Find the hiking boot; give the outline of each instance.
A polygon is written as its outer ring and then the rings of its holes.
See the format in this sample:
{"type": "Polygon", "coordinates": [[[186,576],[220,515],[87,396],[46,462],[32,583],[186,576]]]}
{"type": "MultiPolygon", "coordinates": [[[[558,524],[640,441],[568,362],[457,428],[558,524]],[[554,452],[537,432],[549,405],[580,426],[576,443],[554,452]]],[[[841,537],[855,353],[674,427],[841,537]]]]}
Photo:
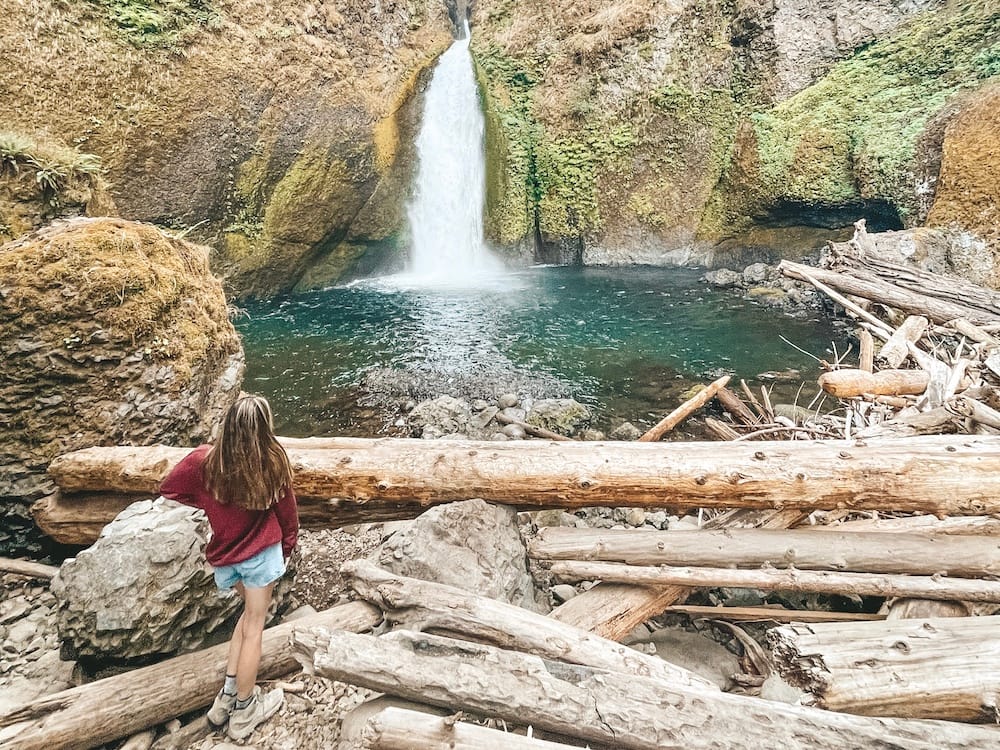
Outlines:
{"type": "Polygon", "coordinates": [[[228,694],[220,690],[207,714],[207,718],[210,724],[216,727],[221,727],[228,721],[231,714],[235,707],[236,699],[236,694],[228,694]]]}
{"type": "Polygon", "coordinates": [[[257,726],[274,714],[281,706],[284,699],[283,692],[279,687],[264,694],[260,687],[256,685],[249,704],[243,708],[235,708],[230,715],[228,730],[228,736],[235,740],[242,740],[249,736],[257,726]]]}

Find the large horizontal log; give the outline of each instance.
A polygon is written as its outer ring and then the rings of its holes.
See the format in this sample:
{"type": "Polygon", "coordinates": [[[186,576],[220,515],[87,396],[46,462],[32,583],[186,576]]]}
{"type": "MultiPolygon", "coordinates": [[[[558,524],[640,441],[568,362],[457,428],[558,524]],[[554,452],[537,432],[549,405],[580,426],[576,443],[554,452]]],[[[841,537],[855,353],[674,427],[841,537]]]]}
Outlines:
{"type": "Polygon", "coordinates": [[[665,610],[668,613],[683,614],[695,619],[703,618],[727,621],[779,622],[783,623],[798,622],[808,623],[850,621],[875,621],[885,619],[885,615],[875,614],[842,612],[821,610],[792,610],[774,606],[742,607],[695,605],[672,605],[665,610]]]}
{"type": "Polygon", "coordinates": [[[1000,705],[1000,616],[897,620],[863,623],[798,624],[776,628],[768,632],[777,668],[785,679],[808,692],[817,706],[832,710],[865,715],[944,719],[995,723],[1000,705]]]}
{"type": "Polygon", "coordinates": [[[659,658],[637,652],[633,649],[522,608],[445,585],[397,575],[366,561],[350,561],[341,568],[360,596],[383,610],[388,620],[410,630],[426,630],[491,644],[507,649],[530,653],[549,658],[623,673],[657,677],[676,685],[712,691],[718,690],[715,685],[702,677],[659,658]]]}
{"type": "Polygon", "coordinates": [[[827,393],[840,398],[852,398],[863,394],[886,395],[915,395],[923,393],[931,380],[929,374],[922,370],[884,370],[874,373],[858,369],[842,369],[823,373],[818,380],[819,386],[827,393]]]}
{"type": "Polygon", "coordinates": [[[888,534],[842,531],[818,535],[812,530],[649,531],[584,529],[551,527],[542,529],[529,545],[529,556],[539,559],[580,560],[628,563],[632,565],[681,565],[693,567],[729,567],[748,568],[764,566],[799,569],[973,577],[1000,575],[1000,539],[984,536],[967,538],[918,534],[888,534]]]}
{"type": "Polygon", "coordinates": [[[682,689],[663,681],[549,661],[533,656],[436,636],[397,631],[378,638],[317,629],[295,631],[293,646],[305,668],[323,676],[437,706],[470,711],[621,749],[682,748],[686,750],[782,748],[786,750],[828,750],[832,748],[895,748],[899,750],[995,750],[1000,734],[989,728],[947,723],[862,717],[726,694],[682,689]]]}
{"type": "Polygon", "coordinates": [[[825,525],[819,525],[808,527],[813,530],[827,532],[839,531],[893,533],[920,533],[938,535],[1000,535],[1000,518],[989,516],[962,516],[938,518],[932,515],[914,515],[897,517],[862,518],[825,525]]]}
{"type": "Polygon", "coordinates": [[[644,586],[680,585],[700,588],[728,587],[840,594],[853,594],[884,597],[908,597],[937,600],[1000,603],[1000,581],[976,579],[815,571],[767,569],[746,570],[722,568],[651,567],[633,566],[615,563],[573,561],[554,561],[546,563],[555,579],[566,581],[600,580],[644,586]]]}
{"type": "MultiPolygon", "coordinates": [[[[344,498],[376,508],[381,504],[418,503],[424,506],[472,498],[521,506],[578,508],[590,506],[796,508],[808,511],[820,509],[868,509],[928,512],[940,515],[965,515],[1000,512],[1000,438],[931,436],[904,440],[864,443],[785,441],[727,444],[722,451],[718,443],[562,443],[539,441],[491,442],[390,439],[372,440],[367,448],[323,449],[290,451],[297,494],[307,497],[344,498]]],[[[154,492],[165,474],[188,451],[177,448],[110,447],[85,449],[56,458],[49,473],[64,491],[154,492]]],[[[338,522],[337,505],[328,508],[331,526],[338,522]]]]}
{"type": "Polygon", "coordinates": [[[578,747],[502,731],[458,720],[452,717],[442,717],[422,712],[395,707],[389,707],[370,718],[364,733],[362,747],[378,750],[579,750],[578,747]]]}
{"type": "MultiPolygon", "coordinates": [[[[216,695],[225,675],[228,644],[191,653],[46,696],[0,715],[0,746],[7,750],[81,750],[98,746],[136,733],[186,713],[208,706],[216,695]]],[[[259,679],[272,679],[294,671],[298,666],[289,646],[289,637],[293,629],[322,626],[354,631],[368,630],[381,619],[376,609],[362,602],[350,602],[313,615],[265,630],[259,679]]]]}

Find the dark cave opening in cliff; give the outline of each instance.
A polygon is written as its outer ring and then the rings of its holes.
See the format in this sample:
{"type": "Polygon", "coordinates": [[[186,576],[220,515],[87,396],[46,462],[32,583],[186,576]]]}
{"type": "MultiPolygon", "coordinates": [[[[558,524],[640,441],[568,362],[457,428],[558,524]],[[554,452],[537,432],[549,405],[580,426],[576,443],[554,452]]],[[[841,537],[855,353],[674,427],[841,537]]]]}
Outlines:
{"type": "Polygon", "coordinates": [[[803,226],[827,229],[840,229],[849,227],[859,219],[865,218],[868,230],[878,232],[900,230],[905,228],[897,206],[882,200],[859,200],[833,205],[786,201],[775,204],[764,214],[756,218],[759,225],[767,227],[782,227],[803,226]]]}

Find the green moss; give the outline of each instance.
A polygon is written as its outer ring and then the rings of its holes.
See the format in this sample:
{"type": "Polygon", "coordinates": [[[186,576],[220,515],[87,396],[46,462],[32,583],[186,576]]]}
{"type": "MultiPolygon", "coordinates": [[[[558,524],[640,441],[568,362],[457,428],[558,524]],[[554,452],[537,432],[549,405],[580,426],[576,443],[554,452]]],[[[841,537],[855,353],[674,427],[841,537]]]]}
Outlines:
{"type": "Polygon", "coordinates": [[[220,18],[208,0],[90,0],[105,9],[109,23],[117,27],[133,45],[143,47],[167,47],[185,43],[201,29],[217,23],[220,18]]]}
{"type": "Polygon", "coordinates": [[[748,135],[752,153],[738,167],[749,175],[750,184],[732,184],[730,190],[747,191],[750,197],[736,212],[751,213],[783,201],[833,205],[862,200],[880,200],[896,206],[904,219],[917,211],[915,164],[917,144],[929,119],[956,93],[977,86],[1000,70],[1000,9],[984,0],[966,0],[918,16],[889,39],[875,43],[835,66],[823,79],[771,110],[751,116],[748,135]]]}

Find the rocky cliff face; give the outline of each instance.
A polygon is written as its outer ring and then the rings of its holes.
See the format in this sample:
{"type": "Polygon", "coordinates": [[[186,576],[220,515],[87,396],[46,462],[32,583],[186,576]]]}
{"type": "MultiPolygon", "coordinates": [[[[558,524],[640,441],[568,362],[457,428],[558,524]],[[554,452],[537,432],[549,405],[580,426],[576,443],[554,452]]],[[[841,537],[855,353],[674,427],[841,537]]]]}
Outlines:
{"type": "MultiPolygon", "coordinates": [[[[896,228],[924,223],[934,202],[943,134],[969,139],[973,126],[988,130],[984,108],[966,116],[966,126],[951,125],[965,92],[978,90],[998,74],[1000,9],[982,0],[881,0],[863,5],[842,0],[773,0],[637,2],[555,2],[542,5],[513,0],[480,0],[475,9],[474,47],[486,96],[491,174],[487,223],[492,236],[505,247],[523,247],[525,238],[537,240],[542,259],[602,263],[665,263],[705,260],[720,241],[753,230],[803,225],[825,229],[843,227],[865,215],[872,227],[896,228]]],[[[951,174],[974,175],[979,195],[989,194],[989,177],[956,166],[951,174]]]]}
{"type": "Polygon", "coordinates": [[[399,232],[412,155],[411,143],[422,71],[451,40],[445,4],[428,0],[385,0],[372,4],[359,1],[291,0],[277,4],[244,0],[224,4],[201,0],[139,2],[122,0],[64,3],[53,0],[15,0],[0,33],[0,129],[46,134],[102,157],[114,198],[123,216],[178,227],[196,227],[190,236],[217,249],[212,264],[227,275],[232,292],[242,295],[261,295],[336,280],[371,250],[390,245],[399,232]]]}
{"type": "Polygon", "coordinates": [[[239,392],[243,370],[243,350],[230,320],[221,284],[208,270],[207,249],[169,236],[149,225],[106,219],[77,219],[55,224],[0,247],[0,459],[0,541],[7,549],[21,545],[23,530],[31,528],[26,505],[55,489],[45,473],[49,462],[59,453],[94,445],[171,443],[189,445],[205,440],[239,392]]]}

